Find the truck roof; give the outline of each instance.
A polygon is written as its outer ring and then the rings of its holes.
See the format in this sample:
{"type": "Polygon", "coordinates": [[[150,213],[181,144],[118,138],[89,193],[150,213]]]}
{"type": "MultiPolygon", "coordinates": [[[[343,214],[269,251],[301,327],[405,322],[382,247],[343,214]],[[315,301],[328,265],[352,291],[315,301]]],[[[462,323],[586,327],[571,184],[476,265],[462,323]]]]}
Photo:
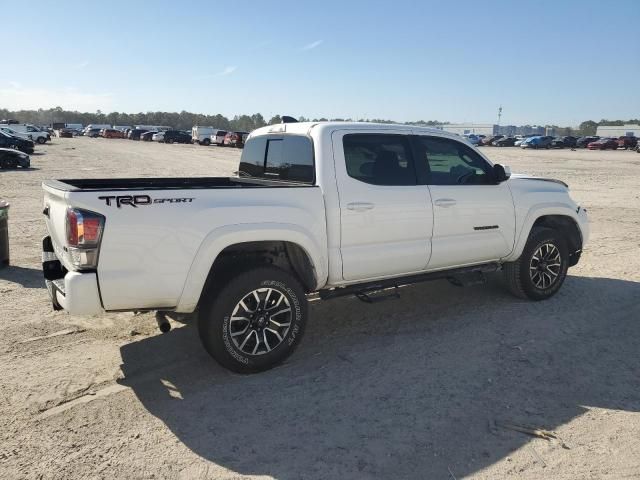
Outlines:
{"type": "Polygon", "coordinates": [[[284,133],[307,134],[313,129],[332,130],[352,129],[377,131],[384,130],[411,129],[410,130],[426,133],[429,133],[452,138],[463,139],[463,137],[453,133],[447,132],[441,129],[402,124],[388,124],[365,122],[324,121],[322,122],[312,122],[284,123],[266,126],[255,130],[251,132],[251,136],[264,135],[272,133],[284,133]]]}

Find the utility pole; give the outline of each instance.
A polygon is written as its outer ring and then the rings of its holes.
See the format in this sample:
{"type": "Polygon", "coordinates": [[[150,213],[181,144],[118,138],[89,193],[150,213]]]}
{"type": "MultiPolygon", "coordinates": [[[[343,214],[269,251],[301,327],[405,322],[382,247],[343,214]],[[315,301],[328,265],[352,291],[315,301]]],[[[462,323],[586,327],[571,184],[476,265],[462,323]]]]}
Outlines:
{"type": "Polygon", "coordinates": [[[497,123],[499,127],[501,119],[502,113],[502,107],[500,104],[498,111],[498,121],[497,123]]]}

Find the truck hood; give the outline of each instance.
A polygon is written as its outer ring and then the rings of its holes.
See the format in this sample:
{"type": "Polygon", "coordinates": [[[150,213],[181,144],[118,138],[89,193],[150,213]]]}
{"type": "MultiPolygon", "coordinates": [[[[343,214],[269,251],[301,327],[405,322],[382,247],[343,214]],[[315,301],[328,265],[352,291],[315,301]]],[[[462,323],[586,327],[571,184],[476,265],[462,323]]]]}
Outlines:
{"type": "Polygon", "coordinates": [[[564,182],[560,180],[549,178],[540,177],[536,177],[531,175],[514,173],[510,175],[510,179],[515,179],[532,180],[548,182],[556,183],[568,188],[568,185],[564,182]]]}

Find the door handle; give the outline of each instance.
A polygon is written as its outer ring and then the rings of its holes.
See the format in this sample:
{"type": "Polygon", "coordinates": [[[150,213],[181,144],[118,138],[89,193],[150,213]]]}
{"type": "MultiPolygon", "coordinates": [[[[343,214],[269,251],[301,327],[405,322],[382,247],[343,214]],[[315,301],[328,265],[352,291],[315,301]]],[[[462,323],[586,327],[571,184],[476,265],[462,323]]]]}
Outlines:
{"type": "Polygon", "coordinates": [[[358,212],[370,210],[374,208],[374,204],[373,203],[365,202],[353,202],[348,204],[347,205],[347,209],[354,211],[358,211],[358,212]]]}
{"type": "Polygon", "coordinates": [[[438,199],[434,202],[436,206],[445,207],[449,207],[453,206],[457,203],[455,199],[447,198],[440,198],[442,199],[438,199]]]}

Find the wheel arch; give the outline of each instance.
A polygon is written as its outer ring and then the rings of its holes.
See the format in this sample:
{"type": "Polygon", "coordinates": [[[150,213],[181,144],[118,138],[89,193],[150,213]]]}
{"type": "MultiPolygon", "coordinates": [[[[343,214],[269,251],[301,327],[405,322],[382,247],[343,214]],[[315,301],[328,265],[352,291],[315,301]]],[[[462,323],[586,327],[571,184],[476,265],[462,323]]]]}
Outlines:
{"type": "Polygon", "coordinates": [[[222,227],[211,232],[202,243],[188,273],[176,311],[181,312],[191,312],[196,308],[203,293],[214,280],[226,274],[232,269],[247,268],[251,265],[271,264],[290,272],[298,278],[306,292],[315,291],[327,281],[327,260],[311,234],[298,225],[288,224],[270,224],[250,225],[246,224],[222,227]]]}
{"type": "Polygon", "coordinates": [[[579,260],[583,245],[583,236],[579,224],[576,211],[568,206],[564,205],[549,205],[529,212],[524,223],[516,242],[514,250],[505,261],[513,261],[520,257],[531,232],[534,227],[544,227],[551,228],[560,232],[567,241],[568,247],[570,254],[569,265],[573,267],[579,260]]]}

